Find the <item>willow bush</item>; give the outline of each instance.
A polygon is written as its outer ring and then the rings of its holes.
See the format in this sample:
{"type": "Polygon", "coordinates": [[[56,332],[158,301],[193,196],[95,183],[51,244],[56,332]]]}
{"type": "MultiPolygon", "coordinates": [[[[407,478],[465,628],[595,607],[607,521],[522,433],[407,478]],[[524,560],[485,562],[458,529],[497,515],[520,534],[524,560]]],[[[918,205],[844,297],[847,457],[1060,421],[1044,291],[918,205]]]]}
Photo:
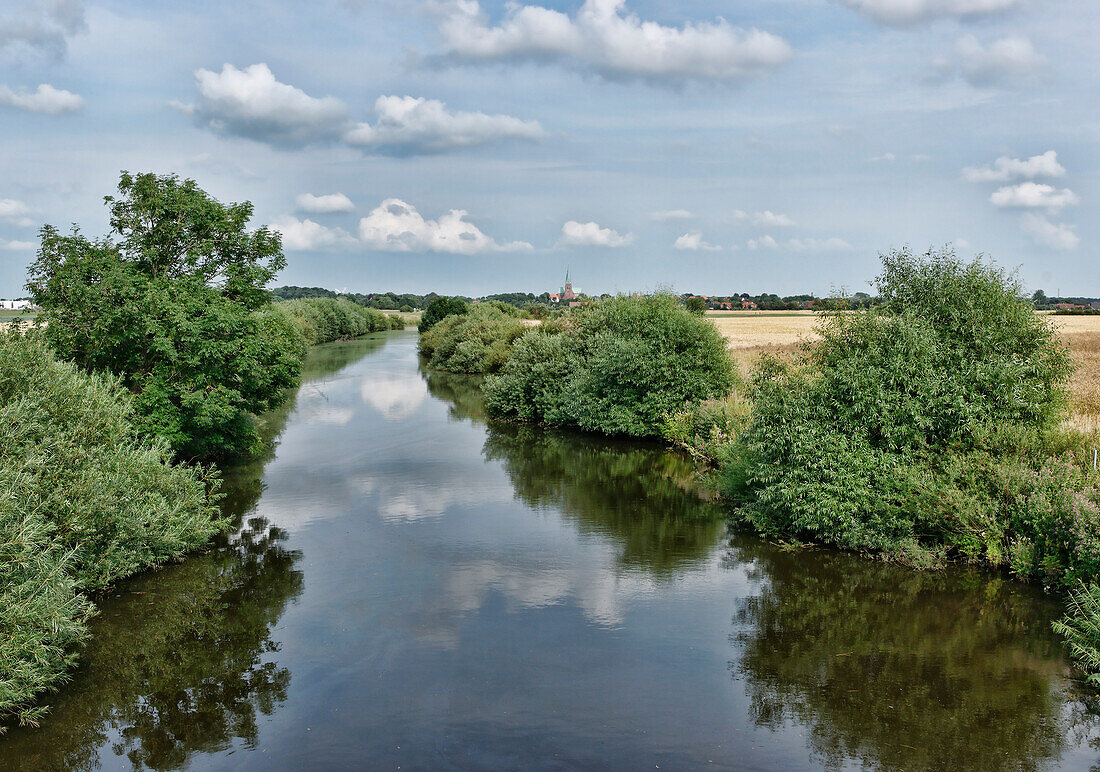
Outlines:
{"type": "Polygon", "coordinates": [[[510,356],[513,344],[530,328],[517,318],[523,313],[513,307],[500,308],[504,304],[480,303],[471,307],[468,313],[446,316],[420,335],[419,350],[426,357],[430,368],[455,373],[494,373],[499,371],[510,356]]]}
{"type": "MultiPolygon", "coordinates": [[[[921,257],[904,250],[883,257],[883,273],[875,280],[882,303],[874,309],[830,314],[821,325],[819,340],[805,343],[792,358],[761,358],[748,386],[752,415],[721,457],[724,492],[737,507],[738,517],[767,537],[820,543],[873,553],[921,567],[956,561],[1006,568],[1021,578],[1061,590],[1100,579],[1100,501],[1096,473],[1083,463],[1083,439],[1059,428],[1067,413],[1067,380],[1074,366],[1051,321],[1034,313],[1015,278],[987,262],[961,262],[949,251],[931,251],[921,257]]],[[[1093,658],[1082,656],[1087,627],[1082,609],[1098,606],[1094,595],[1083,593],[1072,606],[1062,630],[1079,630],[1073,654],[1087,671],[1100,661],[1100,638],[1092,637],[1093,658]]]]}
{"type": "Polygon", "coordinates": [[[210,468],[173,465],[169,445],[162,439],[149,440],[139,429],[132,396],[113,379],[81,371],[75,364],[59,360],[38,331],[0,334],[0,518],[0,717],[32,722],[42,712],[30,703],[37,693],[61,683],[85,634],[90,605],[77,593],[102,589],[114,581],[197,549],[226,527],[216,508],[218,478],[210,468]]]}
{"type": "Polygon", "coordinates": [[[501,373],[485,380],[486,407],[493,417],[573,427],[610,435],[659,436],[663,417],[693,403],[727,395],[735,384],[735,369],[719,333],[709,322],[690,313],[670,294],[641,297],[616,297],[574,309],[558,325],[532,330],[519,339],[501,373]]]}
{"type": "Polygon", "coordinates": [[[387,316],[377,310],[365,307],[345,299],[323,298],[309,298],[279,302],[271,307],[267,313],[289,318],[301,335],[305,344],[312,345],[356,337],[374,332],[404,328],[404,322],[397,316],[387,316]]]}

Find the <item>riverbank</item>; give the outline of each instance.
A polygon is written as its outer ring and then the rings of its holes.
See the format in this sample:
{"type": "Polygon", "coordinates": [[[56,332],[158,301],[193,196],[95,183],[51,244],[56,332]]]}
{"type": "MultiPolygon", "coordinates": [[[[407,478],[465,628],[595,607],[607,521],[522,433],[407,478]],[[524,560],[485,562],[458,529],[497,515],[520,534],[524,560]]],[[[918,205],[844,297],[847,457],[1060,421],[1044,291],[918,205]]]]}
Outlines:
{"type": "Polygon", "coordinates": [[[1035,314],[1013,278],[989,263],[963,263],[947,251],[916,256],[904,250],[883,256],[884,271],[876,280],[880,301],[874,309],[823,315],[722,316],[704,322],[668,296],[611,299],[580,308],[545,329],[497,335],[499,324],[458,316],[445,318],[421,340],[449,335],[452,350],[493,351],[492,358],[430,361],[443,369],[494,372],[483,383],[489,413],[496,418],[568,426],[615,435],[662,435],[714,469],[714,479],[735,520],[768,538],[802,544],[818,543],[924,569],[959,563],[990,567],[1072,596],[1071,612],[1060,626],[1085,674],[1100,668],[1100,639],[1093,621],[1100,618],[1100,479],[1092,461],[1100,436],[1090,430],[1093,378],[1078,371],[1064,338],[1071,337],[1088,353],[1093,334],[1089,317],[1075,317],[1060,330],[1052,317],[1035,314]],[[732,359],[730,348],[752,363],[740,380],[715,364],[711,396],[683,387],[706,379],[711,361],[732,359]],[[708,346],[717,324],[740,336],[715,359],[708,346]],[[816,320],[814,336],[797,342],[816,320]],[[746,317],[758,328],[746,333],[746,317]]]}
{"type": "Polygon", "coordinates": [[[1067,664],[1049,623],[1062,613],[1058,601],[1035,588],[965,567],[922,573],[832,550],[788,548],[727,529],[722,510],[694,493],[692,463],[658,445],[486,420],[476,380],[419,367],[414,333],[408,330],[312,348],[296,399],[261,420],[277,438],[271,455],[225,473],[225,514],[241,524],[208,551],[121,583],[100,599],[84,660],[38,729],[14,729],[0,741],[0,769],[182,770],[299,768],[344,769],[362,766],[481,769],[630,767],[817,770],[853,767],[1004,770],[1087,768],[1095,759],[1096,718],[1085,695],[1065,678],[1067,664]]]}

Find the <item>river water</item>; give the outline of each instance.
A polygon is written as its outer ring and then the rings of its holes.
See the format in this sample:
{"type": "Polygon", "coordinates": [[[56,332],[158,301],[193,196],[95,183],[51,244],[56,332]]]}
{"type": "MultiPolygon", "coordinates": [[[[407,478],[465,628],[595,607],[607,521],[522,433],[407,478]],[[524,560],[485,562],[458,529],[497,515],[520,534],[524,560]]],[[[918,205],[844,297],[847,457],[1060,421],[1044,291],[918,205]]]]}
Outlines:
{"type": "Polygon", "coordinates": [[[690,463],[658,447],[526,427],[487,425],[475,380],[424,371],[417,361],[415,333],[404,331],[314,348],[303,385],[287,408],[264,417],[265,431],[278,442],[269,456],[228,474],[226,504],[241,528],[210,551],[123,583],[100,601],[91,643],[72,682],[50,701],[54,708],[38,730],[13,730],[0,741],[0,769],[821,769],[1086,769],[1100,758],[1097,711],[1068,679],[1063,654],[1048,625],[1060,607],[1036,590],[973,571],[917,573],[829,551],[787,549],[728,531],[721,513],[698,494],[690,463]]]}

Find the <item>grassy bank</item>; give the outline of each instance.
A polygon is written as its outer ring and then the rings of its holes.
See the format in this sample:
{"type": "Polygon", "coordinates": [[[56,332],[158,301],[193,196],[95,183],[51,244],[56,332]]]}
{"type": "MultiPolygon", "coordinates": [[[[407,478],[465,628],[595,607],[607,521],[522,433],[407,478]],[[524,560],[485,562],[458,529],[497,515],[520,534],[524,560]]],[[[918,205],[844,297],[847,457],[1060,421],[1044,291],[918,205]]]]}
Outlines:
{"type": "Polygon", "coordinates": [[[215,506],[217,478],[208,468],[173,466],[166,442],[144,438],[137,428],[131,396],[113,380],[80,371],[75,365],[58,360],[39,334],[11,332],[0,338],[0,465],[0,719],[32,724],[45,710],[34,705],[35,696],[62,683],[87,634],[85,623],[93,608],[82,593],[103,588],[114,581],[198,548],[224,527],[215,506]]]}

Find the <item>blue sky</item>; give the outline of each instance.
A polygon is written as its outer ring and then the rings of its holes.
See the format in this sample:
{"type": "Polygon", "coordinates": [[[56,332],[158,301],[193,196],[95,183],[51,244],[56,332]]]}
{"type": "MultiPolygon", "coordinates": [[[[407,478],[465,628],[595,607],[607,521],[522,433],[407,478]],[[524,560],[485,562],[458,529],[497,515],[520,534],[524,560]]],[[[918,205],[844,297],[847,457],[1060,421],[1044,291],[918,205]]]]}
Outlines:
{"type": "Polygon", "coordinates": [[[149,0],[15,0],[0,9],[0,296],[19,296],[41,223],[105,233],[103,196],[112,192],[120,170],[179,172],[224,201],[254,201],[256,220],[282,230],[289,265],[278,282],[338,288],[474,294],[554,289],[567,268],[586,291],[811,292],[864,289],[877,270],[877,253],[906,244],[920,250],[950,242],[967,258],[981,252],[1018,271],[1029,288],[1099,296],[1100,182],[1099,6],[1092,0],[826,0],[497,2],[493,0],[348,0],[173,3],[149,0]]]}

